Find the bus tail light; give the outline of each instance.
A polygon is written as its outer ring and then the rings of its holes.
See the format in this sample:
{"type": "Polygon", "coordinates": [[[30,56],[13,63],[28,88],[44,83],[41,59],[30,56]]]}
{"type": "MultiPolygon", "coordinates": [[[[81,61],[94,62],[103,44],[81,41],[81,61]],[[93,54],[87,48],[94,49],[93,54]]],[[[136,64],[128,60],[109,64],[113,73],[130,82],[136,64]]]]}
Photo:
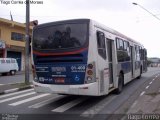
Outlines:
{"type": "Polygon", "coordinates": [[[91,62],[93,63],[89,63],[87,66],[86,71],[85,84],[90,83],[92,83],[96,81],[95,77],[96,77],[95,73],[96,75],[95,70],[95,62],[91,62]]]}
{"type": "Polygon", "coordinates": [[[89,76],[93,75],[93,71],[92,70],[88,70],[87,73],[89,76]]]}
{"type": "Polygon", "coordinates": [[[87,81],[92,81],[92,77],[88,76],[87,79],[87,81]]]}
{"type": "Polygon", "coordinates": [[[88,64],[88,69],[93,69],[93,64],[88,64]]]}

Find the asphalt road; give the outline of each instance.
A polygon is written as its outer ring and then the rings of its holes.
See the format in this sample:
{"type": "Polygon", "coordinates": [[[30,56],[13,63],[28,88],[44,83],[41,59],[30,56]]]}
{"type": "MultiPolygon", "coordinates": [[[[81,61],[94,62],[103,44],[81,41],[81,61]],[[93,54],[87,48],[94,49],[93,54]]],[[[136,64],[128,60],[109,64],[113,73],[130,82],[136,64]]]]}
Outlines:
{"type": "MultiPolygon", "coordinates": [[[[99,120],[120,120],[120,118],[124,118],[124,117],[129,109],[137,98],[141,95],[148,85],[152,80],[153,76],[154,77],[160,73],[160,68],[149,68],[148,72],[143,74],[141,79],[136,79],[125,86],[121,94],[120,95],[116,95],[112,93],[106,96],[99,97],[77,96],[69,96],[52,94],[39,94],[35,93],[33,89],[30,89],[18,92],[8,94],[0,96],[0,113],[2,113],[1,117],[6,117],[7,115],[10,117],[17,117],[21,119],[27,119],[25,120],[31,119],[35,120],[36,118],[39,120],[43,119],[68,120],[92,120],[90,119],[99,120]]],[[[158,83],[159,85],[160,83],[158,79],[153,82],[153,83],[148,90],[149,91],[155,91],[159,89],[158,83]]]]}

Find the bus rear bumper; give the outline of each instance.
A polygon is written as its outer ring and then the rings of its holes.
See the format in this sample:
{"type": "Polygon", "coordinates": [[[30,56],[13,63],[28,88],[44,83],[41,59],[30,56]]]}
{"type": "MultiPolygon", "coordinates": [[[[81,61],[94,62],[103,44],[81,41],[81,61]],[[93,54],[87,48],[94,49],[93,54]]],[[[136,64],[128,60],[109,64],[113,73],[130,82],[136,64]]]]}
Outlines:
{"type": "Polygon", "coordinates": [[[78,85],[54,85],[37,83],[38,82],[33,81],[34,88],[36,92],[43,93],[50,93],[63,94],[78,95],[86,95],[95,96],[99,96],[98,91],[98,86],[97,82],[88,84],[78,85]]]}

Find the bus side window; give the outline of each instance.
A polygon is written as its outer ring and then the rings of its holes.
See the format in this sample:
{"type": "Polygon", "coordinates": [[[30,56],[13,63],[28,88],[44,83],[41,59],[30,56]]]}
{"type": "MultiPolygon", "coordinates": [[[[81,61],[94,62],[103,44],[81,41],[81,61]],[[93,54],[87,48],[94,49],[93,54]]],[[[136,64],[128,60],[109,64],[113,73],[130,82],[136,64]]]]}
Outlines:
{"type": "Polygon", "coordinates": [[[120,49],[119,40],[119,38],[116,38],[116,43],[117,49],[120,49]]]}
{"type": "Polygon", "coordinates": [[[129,42],[125,42],[126,44],[126,50],[127,54],[126,61],[130,61],[130,56],[131,58],[130,53],[130,46],[129,42]]]}
{"type": "Polygon", "coordinates": [[[127,51],[128,43],[129,42],[124,41],[124,50],[127,51]]]}
{"type": "Polygon", "coordinates": [[[143,60],[143,53],[142,48],[141,46],[139,50],[140,56],[140,60],[143,60]]]}
{"type": "Polygon", "coordinates": [[[97,31],[97,40],[98,52],[100,56],[104,59],[106,59],[106,51],[105,40],[105,36],[103,32],[97,31]]]}
{"type": "Polygon", "coordinates": [[[139,61],[140,59],[140,52],[139,54],[140,50],[139,52],[139,46],[136,45],[135,47],[136,55],[136,60],[139,61]]]}
{"type": "Polygon", "coordinates": [[[124,50],[124,43],[122,39],[118,38],[116,38],[117,50],[124,50]]]}
{"type": "Polygon", "coordinates": [[[135,59],[137,62],[137,46],[136,45],[134,46],[135,50],[135,59]]]}
{"type": "Polygon", "coordinates": [[[123,50],[124,50],[124,44],[123,40],[119,39],[119,44],[120,48],[118,49],[123,50]]]}

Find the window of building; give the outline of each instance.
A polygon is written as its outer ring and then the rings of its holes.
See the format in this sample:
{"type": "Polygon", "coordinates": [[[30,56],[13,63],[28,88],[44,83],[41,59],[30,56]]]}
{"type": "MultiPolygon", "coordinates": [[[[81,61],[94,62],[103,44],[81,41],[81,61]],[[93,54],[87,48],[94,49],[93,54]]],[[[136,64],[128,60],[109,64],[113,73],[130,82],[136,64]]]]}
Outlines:
{"type": "Polygon", "coordinates": [[[101,57],[105,59],[106,59],[106,51],[105,40],[105,36],[103,32],[97,31],[97,40],[98,52],[101,57]]]}
{"type": "Polygon", "coordinates": [[[25,35],[21,33],[11,32],[11,40],[20,41],[24,41],[25,35]]]}

